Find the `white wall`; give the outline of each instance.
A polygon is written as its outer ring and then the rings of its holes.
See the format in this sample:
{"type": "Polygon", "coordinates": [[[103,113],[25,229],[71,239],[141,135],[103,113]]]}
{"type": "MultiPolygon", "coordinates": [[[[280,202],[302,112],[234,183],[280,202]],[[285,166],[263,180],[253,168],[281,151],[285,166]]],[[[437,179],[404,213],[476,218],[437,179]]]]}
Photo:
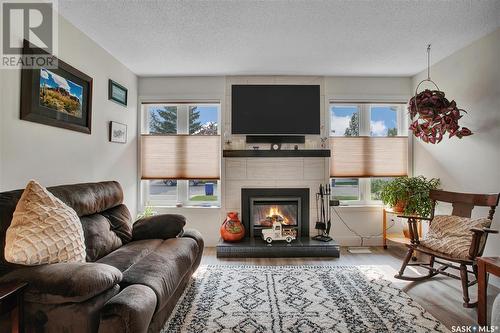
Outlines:
{"type": "MultiPolygon", "coordinates": [[[[283,76],[256,76],[252,77],[149,77],[139,78],[139,100],[146,101],[177,100],[221,100],[221,133],[228,131],[230,124],[230,84],[235,83],[262,83],[303,84],[320,82],[323,91],[322,95],[324,100],[322,120],[329,119],[327,104],[330,99],[361,101],[374,101],[403,102],[407,101],[411,94],[411,78],[370,77],[366,78],[283,76]]],[[[222,167],[222,208],[155,208],[159,212],[178,213],[186,216],[188,220],[188,227],[193,227],[201,231],[208,246],[215,246],[219,238],[219,228],[227,210],[238,207],[223,207],[227,201],[225,187],[225,162],[223,158],[222,167]]],[[[337,210],[349,226],[363,235],[379,235],[382,231],[382,207],[341,207],[337,210]]],[[[343,245],[360,245],[360,239],[348,230],[338,218],[334,217],[332,225],[333,237],[343,245]]],[[[381,245],[381,235],[365,241],[365,244],[381,245]]],[[[328,182],[328,177],[324,175],[324,182],[328,182]]],[[[233,136],[236,142],[241,138],[233,136]]]]}
{"type": "MultiPolygon", "coordinates": [[[[431,66],[431,77],[446,94],[447,98],[455,100],[459,108],[465,109],[468,113],[460,120],[460,124],[469,128],[473,131],[474,135],[461,139],[453,138],[449,139],[445,138],[441,143],[434,145],[415,140],[414,149],[414,169],[416,174],[422,174],[428,177],[437,177],[441,179],[443,189],[453,191],[479,193],[500,193],[500,147],[500,68],[499,64],[500,54],[500,28],[495,31],[437,63],[431,66]]],[[[500,235],[494,235],[488,239],[485,254],[500,256],[500,235]]],[[[412,78],[413,90],[419,82],[426,77],[426,73],[422,72],[412,78]]],[[[500,229],[500,208],[495,217],[492,228],[500,229]]],[[[474,216],[486,216],[487,209],[474,211],[474,216]]],[[[449,207],[441,206],[442,211],[449,210],[449,207]]]]}
{"type": "Polygon", "coordinates": [[[411,80],[407,77],[325,77],[325,94],[328,100],[357,101],[376,101],[399,102],[407,102],[411,94],[411,80]]]}
{"type": "Polygon", "coordinates": [[[20,70],[0,70],[0,76],[2,97],[0,101],[1,118],[0,147],[0,191],[23,188],[31,178],[37,180],[46,186],[61,184],[108,180],[116,180],[120,182],[125,192],[125,202],[134,215],[136,210],[137,190],[137,79],[135,75],[103,49],[63,18],[59,16],[59,58],[93,78],[92,129],[91,135],[26,121],[20,120],[20,70]],[[123,107],[107,99],[109,77],[128,88],[128,107],[123,107]],[[108,121],[117,121],[128,125],[128,140],[127,144],[109,143],[108,138],[108,121]]]}

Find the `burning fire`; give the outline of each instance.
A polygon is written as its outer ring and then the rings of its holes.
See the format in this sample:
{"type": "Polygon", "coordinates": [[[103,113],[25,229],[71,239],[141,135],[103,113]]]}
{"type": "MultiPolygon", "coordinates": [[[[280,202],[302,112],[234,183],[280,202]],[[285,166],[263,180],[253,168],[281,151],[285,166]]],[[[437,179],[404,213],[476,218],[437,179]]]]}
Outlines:
{"type": "Polygon", "coordinates": [[[278,221],[284,224],[290,224],[288,218],[286,218],[277,206],[271,206],[268,213],[267,212],[267,217],[274,221],[278,221]]]}

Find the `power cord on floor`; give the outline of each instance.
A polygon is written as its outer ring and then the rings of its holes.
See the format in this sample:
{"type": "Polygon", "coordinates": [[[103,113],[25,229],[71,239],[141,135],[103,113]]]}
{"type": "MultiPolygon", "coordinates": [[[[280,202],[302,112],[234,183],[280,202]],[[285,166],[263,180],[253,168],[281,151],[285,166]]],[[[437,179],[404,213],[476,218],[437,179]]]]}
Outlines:
{"type": "MultiPolygon", "coordinates": [[[[363,236],[361,235],[349,226],[344,220],[336,209],[335,207],[332,207],[335,213],[338,217],[340,220],[348,230],[360,238],[360,246],[363,246],[364,242],[364,239],[368,239],[376,237],[380,237],[384,232],[377,234],[373,235],[363,236]]],[[[385,231],[386,231],[392,228],[395,224],[394,218],[393,220],[392,218],[392,223],[390,226],[386,227],[385,231]]]]}

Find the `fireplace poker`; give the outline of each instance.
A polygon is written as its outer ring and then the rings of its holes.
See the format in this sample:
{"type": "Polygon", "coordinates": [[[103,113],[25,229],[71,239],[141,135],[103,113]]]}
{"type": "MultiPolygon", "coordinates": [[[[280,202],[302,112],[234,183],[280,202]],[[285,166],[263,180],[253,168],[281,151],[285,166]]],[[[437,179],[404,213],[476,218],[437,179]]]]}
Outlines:
{"type": "Polygon", "coordinates": [[[323,228],[321,228],[322,232],[324,232],[325,231],[326,223],[325,201],[326,191],[326,186],[321,185],[321,192],[320,190],[321,196],[321,215],[322,219],[321,220],[323,228]]]}
{"type": "Polygon", "coordinates": [[[331,191],[331,185],[329,184],[327,184],[327,191],[326,189],[327,195],[327,211],[328,219],[326,228],[326,232],[325,236],[329,236],[330,231],[331,227],[331,209],[330,205],[331,191]]]}
{"type": "Polygon", "coordinates": [[[319,188],[319,193],[316,193],[317,203],[316,201],[317,206],[317,210],[318,216],[315,228],[319,231],[318,232],[325,229],[325,226],[323,218],[323,187],[321,184],[319,188]]]}
{"type": "Polygon", "coordinates": [[[316,193],[315,198],[316,196],[316,229],[318,229],[318,225],[320,222],[319,204],[319,193],[316,193]]]}
{"type": "Polygon", "coordinates": [[[325,207],[324,203],[325,195],[325,189],[321,183],[320,186],[320,190],[321,208],[321,223],[320,228],[322,231],[322,233],[325,229],[325,207]]]}

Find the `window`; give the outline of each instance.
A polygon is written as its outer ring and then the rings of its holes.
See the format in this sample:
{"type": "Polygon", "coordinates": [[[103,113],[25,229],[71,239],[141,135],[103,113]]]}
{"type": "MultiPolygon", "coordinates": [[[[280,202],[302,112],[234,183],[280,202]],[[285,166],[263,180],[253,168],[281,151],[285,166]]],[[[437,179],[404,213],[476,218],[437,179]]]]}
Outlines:
{"type": "MultiPolygon", "coordinates": [[[[169,151],[176,151],[172,155],[185,153],[186,145],[197,145],[190,142],[186,136],[190,136],[194,139],[200,136],[209,136],[215,140],[199,138],[198,143],[210,144],[220,141],[214,137],[219,135],[219,126],[220,104],[196,103],[170,104],[165,102],[157,104],[142,104],[143,113],[142,130],[143,135],[163,136],[166,140],[170,138],[172,142],[156,143],[164,147],[168,144],[173,145],[169,151]],[[180,140],[173,141],[176,137],[180,140]]],[[[171,179],[152,179],[143,175],[142,188],[143,202],[155,206],[174,206],[178,205],[189,206],[220,206],[220,188],[218,179],[191,179],[191,174],[186,174],[188,167],[181,165],[177,167],[181,170],[171,179]]],[[[167,166],[175,162],[168,161],[167,166]]],[[[208,158],[214,158],[212,153],[208,158]]],[[[203,165],[202,157],[199,163],[203,165]]],[[[176,169],[172,165],[169,169],[176,169]]],[[[182,161],[178,163],[189,163],[182,161]]],[[[202,169],[199,164],[198,169],[202,169]]]]}
{"type": "MultiPolygon", "coordinates": [[[[356,151],[357,146],[362,144],[366,151],[366,145],[370,143],[370,138],[381,137],[395,137],[390,140],[404,140],[396,138],[407,136],[407,120],[404,104],[330,103],[330,135],[333,140],[347,140],[340,150],[339,144],[332,146],[332,159],[339,158],[335,154],[347,156],[342,166],[340,161],[339,168],[344,168],[345,172],[340,178],[333,176],[339,172],[332,172],[331,184],[332,190],[332,196],[346,204],[354,204],[375,203],[380,201],[380,193],[383,185],[395,177],[366,176],[349,178],[355,174],[351,155],[366,154],[362,159],[375,159],[362,150],[356,151]],[[353,136],[353,139],[346,139],[353,136]]],[[[378,164],[383,165],[385,161],[391,163],[391,157],[390,150],[384,155],[378,151],[382,147],[379,142],[376,146],[377,153],[387,160],[377,160],[378,164]]],[[[407,140],[395,142],[389,149],[403,145],[407,145],[407,140]]],[[[378,167],[372,173],[378,174],[383,168],[378,167]]],[[[401,161],[407,166],[406,155],[401,161]]]]}
{"type": "Polygon", "coordinates": [[[398,135],[398,127],[397,123],[398,113],[399,106],[370,106],[370,136],[388,136],[392,137],[398,135]]]}
{"type": "Polygon", "coordinates": [[[218,181],[208,180],[190,180],[188,184],[189,186],[189,202],[218,202],[218,195],[217,197],[218,190],[218,181]]]}
{"type": "Polygon", "coordinates": [[[371,178],[370,181],[370,200],[377,201],[381,200],[380,198],[380,194],[384,185],[394,179],[394,178],[387,177],[385,178],[371,178]]]}
{"type": "Polygon", "coordinates": [[[177,134],[177,105],[145,105],[147,112],[147,121],[148,133],[153,134],[177,134]]]}
{"type": "Polygon", "coordinates": [[[360,196],[359,179],[357,178],[331,178],[331,187],[332,195],[335,199],[343,201],[360,200],[360,196]]]}
{"type": "Polygon", "coordinates": [[[331,108],[331,136],[359,136],[359,111],[357,106],[341,105],[333,105],[331,108]]]}

